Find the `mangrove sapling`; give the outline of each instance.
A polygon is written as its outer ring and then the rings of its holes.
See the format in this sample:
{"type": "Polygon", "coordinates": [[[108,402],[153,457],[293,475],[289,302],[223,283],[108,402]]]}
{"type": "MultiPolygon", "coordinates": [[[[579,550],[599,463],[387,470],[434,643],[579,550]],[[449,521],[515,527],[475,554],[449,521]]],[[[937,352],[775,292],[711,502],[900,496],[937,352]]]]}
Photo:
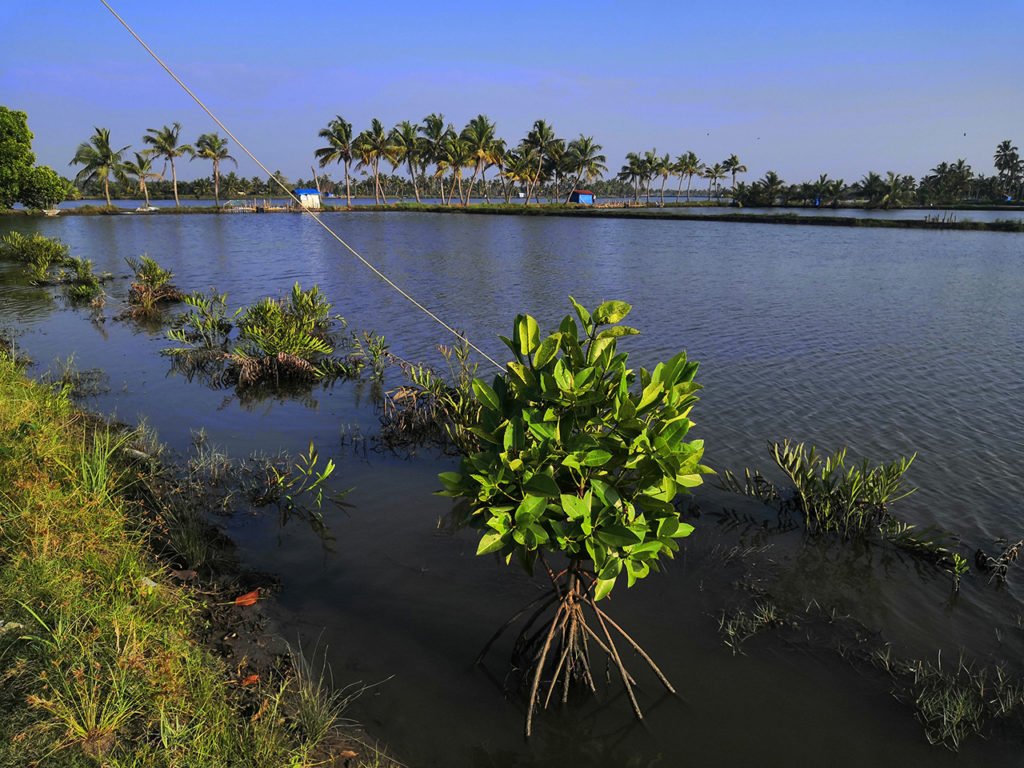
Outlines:
{"type": "Polygon", "coordinates": [[[460,522],[483,532],[477,554],[497,553],[508,563],[514,557],[530,570],[539,561],[552,587],[497,631],[484,650],[525,611],[532,611],[515,642],[528,670],[526,733],[530,736],[535,709],[556,697],[565,702],[574,683],[597,691],[590,653],[592,645],[604,652],[622,680],[636,717],[643,717],[634,690],[636,681],[625,665],[619,646],[623,641],[641,656],[671,693],[675,689],[641,646],[598,605],[609,595],[624,572],[628,587],[658,568],[661,555],[672,557],[693,527],[681,520],[676,498],[702,482],[703,441],[684,441],[692,423],[688,417],[700,386],[693,381],[698,367],[682,352],[651,370],[626,368],[627,354],[616,350],[619,339],[639,332],[620,323],[632,309],[625,301],[605,301],[592,313],[570,297],[578,320],[566,315],[558,330],[542,340],[537,320],[527,314],[516,317],[511,338],[502,338],[515,357],[490,384],[475,378],[471,384],[480,408],[479,422],[466,426],[480,439],[480,451],[463,456],[459,472],[442,472],[443,494],[464,500],[455,510],[460,522]],[[548,555],[561,559],[561,564],[549,565],[548,555]]]}
{"type": "Polygon", "coordinates": [[[161,267],[154,259],[143,254],[137,259],[126,257],[125,261],[133,272],[133,281],[130,287],[128,297],[128,308],[121,316],[137,319],[152,318],[168,305],[183,301],[186,297],[179,289],[170,283],[173,273],[161,267]]]}
{"type": "Polygon", "coordinates": [[[14,261],[22,264],[26,275],[34,282],[46,282],[49,278],[50,268],[58,266],[63,266],[69,264],[70,248],[57,238],[49,238],[37,233],[27,236],[17,232],[12,232],[0,239],[0,259],[14,261]]]}

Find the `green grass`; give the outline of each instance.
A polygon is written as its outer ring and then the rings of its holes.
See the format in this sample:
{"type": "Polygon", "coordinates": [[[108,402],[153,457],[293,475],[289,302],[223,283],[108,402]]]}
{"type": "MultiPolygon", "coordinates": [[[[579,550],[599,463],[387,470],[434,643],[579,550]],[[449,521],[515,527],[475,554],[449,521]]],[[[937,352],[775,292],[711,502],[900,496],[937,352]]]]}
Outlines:
{"type": "Polygon", "coordinates": [[[133,438],[88,419],[71,405],[67,388],[56,390],[29,381],[7,353],[0,352],[0,768],[31,765],[62,766],[298,766],[323,764],[338,743],[336,732],[345,697],[332,693],[323,665],[298,665],[300,673],[264,681],[244,699],[229,670],[197,642],[204,608],[194,596],[171,583],[169,569],[147,548],[154,535],[152,517],[123,494],[143,483],[125,445],[133,438]]]}

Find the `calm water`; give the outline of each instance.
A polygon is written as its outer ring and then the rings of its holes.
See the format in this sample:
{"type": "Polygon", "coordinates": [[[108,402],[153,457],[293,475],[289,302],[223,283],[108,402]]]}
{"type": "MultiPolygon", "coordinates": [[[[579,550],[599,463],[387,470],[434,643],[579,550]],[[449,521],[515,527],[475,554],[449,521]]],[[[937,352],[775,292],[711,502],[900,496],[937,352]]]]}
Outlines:
{"type": "MultiPolygon", "coordinates": [[[[342,434],[372,435],[378,426],[365,385],[313,390],[312,398],[245,404],[168,372],[162,335],[111,320],[95,325],[47,291],[21,285],[10,266],[0,264],[0,323],[23,330],[19,341],[41,370],[74,353],[78,368],[102,367],[112,388],[91,404],[127,420],[146,419],[172,448],[185,450],[192,429],[205,428],[213,441],[239,457],[253,451],[302,450],[310,439],[339,462],[337,487],[352,487],[353,510],[331,516],[337,551],[325,553],[311,533],[258,515],[230,522],[248,564],[283,575],[278,602],[286,635],[324,636],[339,682],[392,679],[358,701],[354,713],[413,766],[653,765],[1020,765],[1019,745],[1009,739],[971,740],[958,756],[927,745],[910,709],[892,698],[888,681],[847,664],[814,643],[787,645],[768,635],[756,638],[735,658],[716,633],[720,614],[746,597],[732,585],[745,577],[792,604],[818,603],[855,617],[903,653],[949,660],[962,648],[980,659],[1005,659],[1020,672],[1024,649],[1021,573],[1000,591],[973,575],[953,600],[948,576],[894,556],[802,543],[799,534],[771,535],[759,522],[775,520],[765,509],[707,487],[697,494],[703,514],[682,558],[663,573],[615,596],[610,608],[649,649],[681,692],[665,698],[638,666],[647,720],[637,725],[615,685],[605,697],[539,716],[538,737],[528,745],[521,740],[522,701],[502,694],[503,646],[482,671],[471,663],[490,633],[536,592],[525,575],[474,554],[475,536],[443,527],[449,501],[435,496],[437,474],[455,463],[429,454],[407,459],[342,447],[342,434]],[[722,553],[735,545],[771,546],[745,564],[726,561],[722,553]],[[725,505],[753,525],[725,525],[716,513],[725,505]]],[[[403,286],[495,355],[515,313],[528,310],[550,328],[568,308],[568,293],[588,305],[613,297],[634,303],[636,363],[649,365],[683,348],[702,363],[703,396],[694,413],[714,468],[768,467],[766,440],[790,437],[880,460],[918,452],[909,480],[922,489],[895,509],[910,522],[958,531],[966,556],[1002,537],[1024,538],[1022,461],[1024,436],[1024,237],[1015,234],[868,230],[695,222],[366,214],[326,214],[341,234],[403,286]]],[[[0,233],[15,227],[57,236],[119,278],[109,285],[109,317],[128,291],[124,258],[146,252],[175,271],[180,288],[226,291],[233,305],[287,290],[293,281],[318,282],[353,326],[383,333],[401,357],[431,361],[444,332],[379,283],[309,220],[300,216],[164,217],[124,216],[0,221],[0,233]]]]}

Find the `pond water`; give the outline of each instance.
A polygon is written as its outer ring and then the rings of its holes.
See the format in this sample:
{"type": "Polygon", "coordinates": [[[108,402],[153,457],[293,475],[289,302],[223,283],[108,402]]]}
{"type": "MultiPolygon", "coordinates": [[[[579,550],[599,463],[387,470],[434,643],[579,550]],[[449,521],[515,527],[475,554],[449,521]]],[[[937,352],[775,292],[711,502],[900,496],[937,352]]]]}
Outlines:
{"type": "MultiPolygon", "coordinates": [[[[635,663],[646,720],[635,723],[620,688],[538,716],[534,740],[522,741],[523,697],[503,692],[508,646],[499,644],[482,669],[472,662],[491,633],[537,591],[519,571],[475,555],[476,536],[444,525],[451,502],[435,495],[437,473],[455,467],[455,460],[425,452],[409,458],[352,447],[352,435],[373,436],[379,427],[369,383],[314,388],[309,397],[245,402],[169,372],[162,331],[110,320],[129,290],[124,258],[145,252],[174,271],[181,289],[227,291],[232,307],[316,281],[353,327],[383,333],[395,353],[409,360],[440,362],[434,348],[446,333],[371,275],[305,216],[128,216],[0,220],[0,235],[13,228],[58,237],[114,275],[104,323],[91,323],[85,311],[67,308],[52,290],[27,287],[12,265],[0,264],[0,324],[20,330],[19,344],[37,363],[36,374],[74,353],[77,368],[104,368],[111,387],[88,404],[131,422],[143,417],[172,449],[186,451],[195,428],[232,454],[303,450],[311,439],[340,465],[334,479],[354,507],[328,516],[336,542],[331,552],[309,531],[254,514],[227,523],[246,564],[282,576],[277,606],[286,636],[322,640],[339,682],[387,680],[354,703],[352,712],[411,765],[764,765],[1020,765],[1019,736],[971,739],[957,755],[927,744],[910,707],[893,699],[887,678],[842,660],[824,641],[782,642],[771,631],[749,641],[737,657],[721,642],[719,617],[761,588],[790,605],[815,604],[851,617],[906,656],[951,662],[961,650],[982,661],[1004,660],[1019,674],[1024,656],[1024,594],[1018,573],[1000,590],[973,573],[954,596],[948,574],[885,550],[860,551],[776,531],[774,512],[706,485],[695,494],[701,514],[679,560],[631,590],[617,589],[609,609],[656,658],[681,694],[668,698],[635,663]]],[[[651,220],[439,216],[431,214],[337,213],[324,218],[384,272],[498,359],[515,313],[532,312],[549,329],[568,311],[568,293],[588,306],[613,297],[633,303],[631,361],[648,366],[684,348],[702,364],[694,435],[707,441],[706,463],[718,468],[769,467],[766,441],[787,437],[881,461],[918,452],[908,479],[921,489],[893,510],[912,523],[955,531],[965,555],[1024,537],[1024,480],[1018,468],[1024,449],[1024,239],[1017,234],[851,229],[651,220]]]]}

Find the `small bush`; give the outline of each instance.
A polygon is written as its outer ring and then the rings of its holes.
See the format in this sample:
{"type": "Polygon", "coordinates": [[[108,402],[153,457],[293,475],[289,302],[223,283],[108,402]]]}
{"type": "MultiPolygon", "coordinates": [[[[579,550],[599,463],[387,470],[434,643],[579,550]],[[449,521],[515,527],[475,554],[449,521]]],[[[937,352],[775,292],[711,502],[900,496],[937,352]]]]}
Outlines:
{"type": "Polygon", "coordinates": [[[70,248],[58,239],[46,237],[37,233],[27,236],[17,232],[12,232],[0,239],[0,258],[21,263],[26,274],[35,282],[42,282],[48,279],[51,267],[70,265],[70,248]]]}

